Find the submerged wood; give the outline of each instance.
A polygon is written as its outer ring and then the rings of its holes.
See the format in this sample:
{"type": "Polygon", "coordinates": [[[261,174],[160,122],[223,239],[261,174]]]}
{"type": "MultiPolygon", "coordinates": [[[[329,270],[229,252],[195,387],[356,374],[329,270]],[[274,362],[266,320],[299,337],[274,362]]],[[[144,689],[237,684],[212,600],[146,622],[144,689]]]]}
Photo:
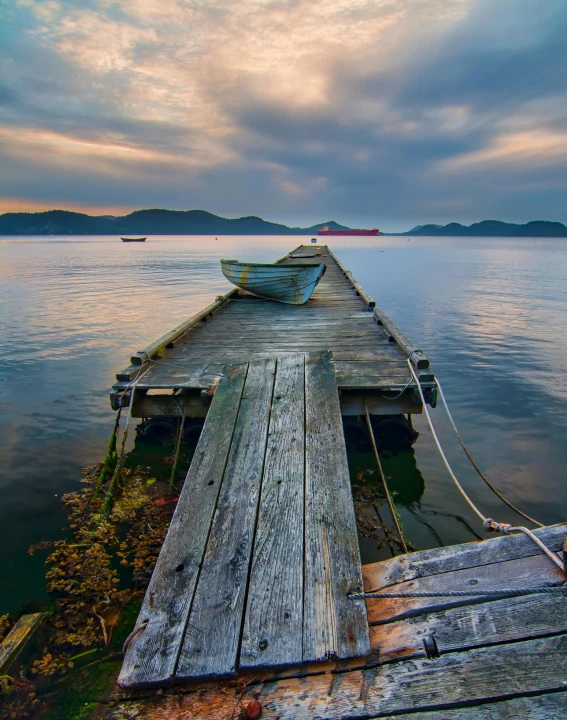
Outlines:
{"type": "Polygon", "coordinates": [[[17,622],[0,644],[0,674],[6,673],[10,666],[14,661],[43,621],[46,616],[41,613],[22,615],[17,622]]]}

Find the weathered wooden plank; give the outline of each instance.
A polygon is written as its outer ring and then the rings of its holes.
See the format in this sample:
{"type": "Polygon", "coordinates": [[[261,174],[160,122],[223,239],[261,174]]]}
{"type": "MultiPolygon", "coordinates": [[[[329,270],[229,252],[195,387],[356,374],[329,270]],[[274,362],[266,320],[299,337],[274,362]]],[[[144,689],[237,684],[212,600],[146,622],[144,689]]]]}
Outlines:
{"type": "Polygon", "coordinates": [[[362,586],[362,577],[352,496],[332,354],[328,351],[307,357],[305,381],[306,390],[305,523],[305,561],[303,651],[305,662],[334,657],[345,658],[366,655],[369,651],[368,628],[364,603],[349,600],[347,594],[362,586]]]}
{"type": "Polygon", "coordinates": [[[207,395],[194,397],[195,396],[188,397],[173,395],[144,395],[134,400],[131,412],[132,417],[137,418],[144,418],[160,416],[175,417],[181,417],[184,415],[191,418],[205,418],[208,412],[211,403],[212,397],[207,395]]]}
{"type": "MultiPolygon", "coordinates": [[[[561,584],[565,579],[563,573],[544,553],[540,555],[470,568],[428,576],[401,583],[389,588],[393,592],[443,592],[457,590],[495,590],[503,588],[519,589],[529,587],[561,584]]],[[[486,601],[482,596],[461,598],[447,596],[434,598],[372,599],[367,601],[369,623],[380,623],[444,608],[486,601]]]]}
{"type": "Polygon", "coordinates": [[[142,365],[148,358],[153,358],[161,352],[167,345],[175,340],[196,324],[219,308],[232,297],[237,294],[238,290],[236,287],[226,295],[221,297],[212,304],[197,313],[157,340],[146,347],[143,351],[139,351],[130,358],[133,365],[142,365]]]}
{"type": "Polygon", "coordinates": [[[386,662],[416,656],[427,657],[426,645],[434,643],[440,655],[446,652],[564,633],[567,629],[567,595],[554,594],[550,595],[532,595],[498,600],[470,606],[449,609],[395,622],[372,626],[370,633],[372,649],[379,652],[380,662],[386,662]]]}
{"type": "Polygon", "coordinates": [[[176,679],[232,675],[236,669],[246,592],[265,455],[274,381],[275,360],[263,360],[250,363],[218,501],[176,670],[176,679]]]}
{"type": "MultiPolygon", "coordinates": [[[[517,698],[509,700],[479,704],[471,707],[439,711],[411,713],[411,720],[564,720],[567,716],[567,692],[560,692],[545,695],[531,696],[527,698],[517,698]]],[[[398,720],[400,715],[386,717],[384,720],[398,720]]]]}
{"type": "MultiPolygon", "coordinates": [[[[347,673],[329,673],[250,686],[243,692],[240,686],[219,693],[218,684],[211,684],[187,695],[162,696],[148,702],[132,702],[118,705],[112,717],[116,719],[124,715],[142,720],[164,717],[198,718],[202,720],[225,720],[240,703],[246,705],[252,698],[262,703],[262,720],[336,720],[398,716],[410,712],[412,720],[418,711],[438,712],[436,720],[452,716],[444,714],[460,707],[475,704],[484,710],[487,704],[547,693],[565,693],[564,663],[567,650],[567,635],[445,654],[434,660],[418,658],[347,673]]],[[[565,708],[564,697],[560,697],[556,707],[565,708]]],[[[474,720],[486,717],[479,711],[474,720]]],[[[524,705],[530,707],[531,696],[524,705]]],[[[518,718],[531,717],[519,714],[518,718]]]]}
{"type": "Polygon", "coordinates": [[[304,533],[305,396],[305,356],[302,354],[278,359],[258,520],[250,579],[239,668],[264,667],[302,663],[304,533]]]}
{"type": "Polygon", "coordinates": [[[227,368],[226,377],[221,379],[214,397],[166,537],[141,608],[136,627],[143,628],[132,640],[127,650],[118,682],[122,687],[159,684],[172,678],[177,660],[180,643],[183,635],[219,492],[246,378],[247,365],[227,368]]]}
{"type": "Polygon", "coordinates": [[[8,634],[0,644],[0,674],[4,674],[15,660],[45,618],[44,613],[35,613],[21,616],[17,621],[8,634]]]}
{"type": "MultiPolygon", "coordinates": [[[[521,533],[442,548],[437,548],[418,552],[363,566],[363,572],[366,591],[387,586],[421,577],[505,561],[511,559],[543,554],[539,547],[527,536],[521,533]]],[[[535,530],[534,533],[555,552],[561,551],[563,541],[567,534],[567,523],[562,523],[535,530]]]]}

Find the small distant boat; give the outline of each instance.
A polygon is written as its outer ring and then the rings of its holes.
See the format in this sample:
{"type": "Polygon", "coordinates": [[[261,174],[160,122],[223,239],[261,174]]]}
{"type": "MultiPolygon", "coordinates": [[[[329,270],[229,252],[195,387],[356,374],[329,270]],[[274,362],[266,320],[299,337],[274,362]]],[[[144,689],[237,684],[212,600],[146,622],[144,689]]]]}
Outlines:
{"type": "Polygon", "coordinates": [[[308,301],[326,269],[325,264],[276,264],[246,263],[235,260],[221,260],[222,272],[229,281],[238,287],[260,297],[266,298],[288,304],[301,305],[308,301]]]}
{"type": "Polygon", "coordinates": [[[129,238],[121,237],[121,240],[124,242],[144,242],[146,241],[147,237],[137,238],[129,238]]]}

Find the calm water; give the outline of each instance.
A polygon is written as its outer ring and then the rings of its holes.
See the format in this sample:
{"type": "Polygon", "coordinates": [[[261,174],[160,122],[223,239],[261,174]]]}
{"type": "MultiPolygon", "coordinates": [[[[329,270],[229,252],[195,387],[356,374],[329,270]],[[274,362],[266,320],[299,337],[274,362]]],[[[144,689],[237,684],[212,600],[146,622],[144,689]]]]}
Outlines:
{"type": "MultiPolygon", "coordinates": [[[[229,289],[217,262],[222,256],[271,262],[302,242],[296,237],[150,237],[145,244],[125,245],[113,237],[0,238],[1,319],[0,392],[0,612],[19,612],[25,604],[44,601],[42,554],[31,558],[26,551],[31,543],[59,537],[65,520],[58,498],[77,487],[81,468],[102,460],[113,420],[107,397],[116,371],[127,365],[129,356],[229,289]]],[[[331,247],[367,290],[430,358],[464,436],[481,466],[505,496],[545,523],[567,520],[564,479],[567,462],[567,332],[567,241],[559,239],[378,238],[335,238],[331,247]]],[[[463,503],[441,463],[421,417],[415,424],[421,434],[413,452],[387,461],[408,538],[420,549],[470,540],[482,534],[476,517],[463,503]]],[[[496,519],[516,522],[514,515],[487,490],[457,446],[440,408],[433,412],[448,455],[461,480],[483,511],[496,519]]]]}

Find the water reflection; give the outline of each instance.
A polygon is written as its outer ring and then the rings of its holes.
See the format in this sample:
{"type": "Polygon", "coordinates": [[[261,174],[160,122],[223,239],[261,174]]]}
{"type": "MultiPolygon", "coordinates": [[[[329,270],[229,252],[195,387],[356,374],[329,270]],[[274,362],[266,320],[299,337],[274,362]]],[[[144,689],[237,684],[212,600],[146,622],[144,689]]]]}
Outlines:
{"type": "MultiPolygon", "coordinates": [[[[81,468],[104,457],[112,422],[107,391],[131,355],[230,288],[219,271],[220,257],[273,262],[305,239],[289,237],[152,237],[144,244],[123,244],[117,237],[0,239],[0,341],[0,488],[3,500],[0,510],[1,611],[18,612],[25,602],[44,599],[42,557],[26,555],[28,545],[58,537],[66,520],[60,506],[60,494],[77,489],[81,468]]],[[[558,239],[418,238],[333,238],[332,248],[365,288],[430,358],[467,444],[489,478],[513,502],[547,524],[567,519],[562,482],[567,459],[566,357],[567,336],[562,329],[567,312],[567,245],[558,239]]],[[[472,540],[480,533],[477,519],[464,504],[440,461],[423,418],[413,420],[420,437],[413,450],[384,459],[407,536],[418,549],[472,540]]],[[[463,455],[440,408],[433,414],[449,459],[468,492],[486,514],[504,521],[518,520],[484,485],[463,455]]],[[[168,466],[148,447],[132,438],[130,462],[148,465],[167,474],[168,466]]],[[[353,467],[355,474],[372,468],[370,454],[362,450],[353,467]]],[[[379,491],[376,476],[367,473],[363,486],[379,491]]]]}

